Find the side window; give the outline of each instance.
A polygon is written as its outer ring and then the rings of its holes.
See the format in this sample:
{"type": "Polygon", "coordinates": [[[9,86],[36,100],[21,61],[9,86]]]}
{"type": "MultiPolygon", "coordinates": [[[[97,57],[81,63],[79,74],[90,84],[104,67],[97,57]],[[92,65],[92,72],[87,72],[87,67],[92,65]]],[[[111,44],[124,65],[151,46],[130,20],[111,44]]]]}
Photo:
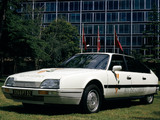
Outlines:
{"type": "Polygon", "coordinates": [[[126,71],[126,67],[125,62],[123,56],[119,55],[113,55],[112,58],[110,65],[109,70],[112,70],[113,66],[117,65],[121,65],[122,67],[122,71],[126,71]]]}
{"type": "Polygon", "coordinates": [[[127,63],[128,71],[135,72],[146,73],[150,73],[150,70],[144,65],[138,61],[133,58],[129,57],[125,57],[126,63],[127,63]]]}

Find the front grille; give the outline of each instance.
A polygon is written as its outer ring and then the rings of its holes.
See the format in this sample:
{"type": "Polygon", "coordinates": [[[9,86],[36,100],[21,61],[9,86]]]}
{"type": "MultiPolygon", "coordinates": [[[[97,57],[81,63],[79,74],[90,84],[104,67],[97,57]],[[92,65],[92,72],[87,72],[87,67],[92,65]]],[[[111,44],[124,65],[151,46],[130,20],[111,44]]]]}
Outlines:
{"type": "Polygon", "coordinates": [[[31,88],[36,88],[40,87],[40,84],[42,83],[38,82],[27,82],[15,81],[13,85],[14,87],[18,87],[31,88]]]}

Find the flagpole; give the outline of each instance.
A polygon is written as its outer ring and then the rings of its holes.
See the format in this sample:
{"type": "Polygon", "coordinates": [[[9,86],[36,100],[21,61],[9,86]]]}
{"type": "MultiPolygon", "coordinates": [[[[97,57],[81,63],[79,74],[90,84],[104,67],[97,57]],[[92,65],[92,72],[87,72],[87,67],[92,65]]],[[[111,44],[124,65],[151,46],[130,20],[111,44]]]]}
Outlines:
{"type": "Polygon", "coordinates": [[[114,26],[114,54],[115,52],[115,24],[114,26]]]}
{"type": "Polygon", "coordinates": [[[84,24],[82,24],[82,31],[81,44],[81,53],[83,53],[83,41],[84,31],[83,33],[84,28],[84,24]]]}
{"type": "Polygon", "coordinates": [[[99,49],[98,51],[99,48],[98,49],[99,40],[99,24],[98,26],[98,30],[97,43],[97,52],[99,52],[99,49]]]}

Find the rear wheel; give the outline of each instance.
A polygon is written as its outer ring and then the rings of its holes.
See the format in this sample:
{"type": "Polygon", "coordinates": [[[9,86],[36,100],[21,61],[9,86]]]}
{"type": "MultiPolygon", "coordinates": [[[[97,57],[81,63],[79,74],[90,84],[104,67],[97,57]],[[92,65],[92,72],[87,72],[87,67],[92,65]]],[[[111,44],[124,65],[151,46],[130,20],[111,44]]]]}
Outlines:
{"type": "Polygon", "coordinates": [[[152,104],[154,100],[154,95],[149,95],[145,96],[145,97],[141,99],[141,102],[144,104],[152,104]]]}
{"type": "Polygon", "coordinates": [[[85,113],[95,113],[99,111],[102,103],[102,94],[99,89],[96,85],[89,85],[89,87],[88,85],[84,91],[83,96],[81,102],[82,111],[85,113]]]}

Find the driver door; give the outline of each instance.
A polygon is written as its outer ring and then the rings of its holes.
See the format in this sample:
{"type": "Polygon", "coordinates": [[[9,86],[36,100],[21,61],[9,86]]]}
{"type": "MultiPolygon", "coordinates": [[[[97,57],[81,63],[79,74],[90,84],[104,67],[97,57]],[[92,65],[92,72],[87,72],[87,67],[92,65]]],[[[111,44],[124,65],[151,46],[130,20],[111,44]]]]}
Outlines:
{"type": "Polygon", "coordinates": [[[106,87],[107,87],[106,96],[107,98],[122,97],[129,97],[130,95],[131,89],[130,85],[131,87],[131,79],[129,77],[128,73],[125,71],[127,70],[126,65],[124,59],[125,58],[121,55],[112,55],[112,57],[109,68],[108,73],[108,83],[106,87]],[[121,66],[122,68],[122,70],[113,72],[112,70],[113,66],[121,66]]]}

